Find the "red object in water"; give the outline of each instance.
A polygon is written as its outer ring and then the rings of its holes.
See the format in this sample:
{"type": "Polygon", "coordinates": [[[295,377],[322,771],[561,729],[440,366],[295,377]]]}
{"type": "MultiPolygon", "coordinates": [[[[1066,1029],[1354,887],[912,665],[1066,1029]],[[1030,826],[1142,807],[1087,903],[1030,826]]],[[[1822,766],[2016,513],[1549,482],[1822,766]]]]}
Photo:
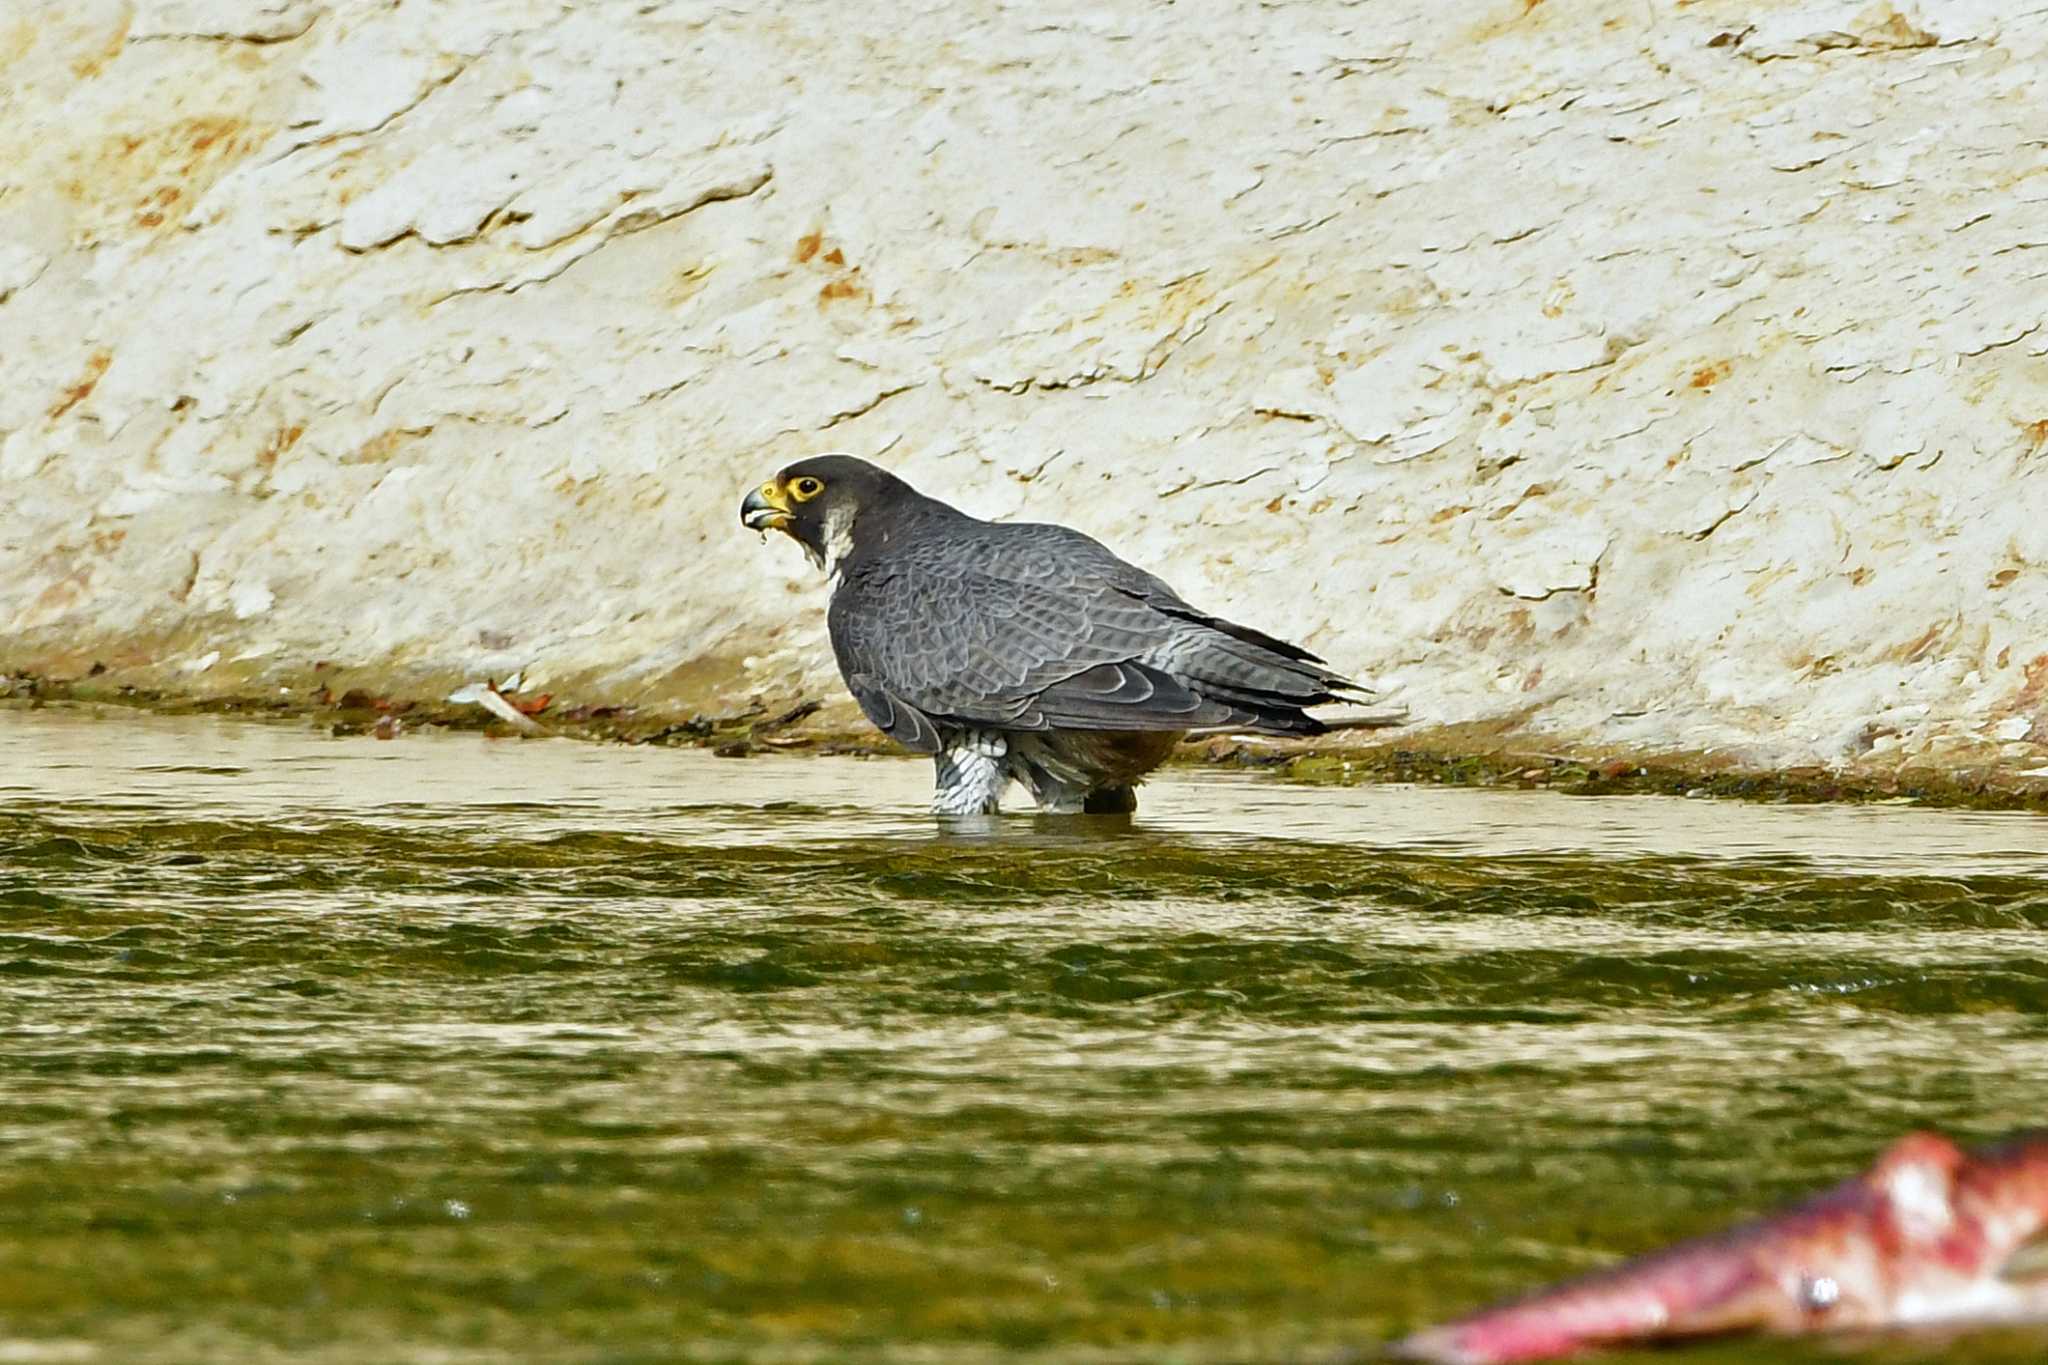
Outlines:
{"type": "Polygon", "coordinates": [[[1392,1348],[1396,1356],[1444,1365],[1506,1365],[1563,1358],[1587,1349],[1745,1331],[1789,1334],[1831,1330],[2048,1320],[2048,1280],[2007,1278],[2002,1273],[2018,1250],[2048,1226],[2048,1132],[2039,1132],[1969,1154],[1935,1133],[1915,1133],[1892,1145],[1869,1171],[1796,1206],[1720,1234],[1701,1238],[1409,1337],[1392,1348]]]}

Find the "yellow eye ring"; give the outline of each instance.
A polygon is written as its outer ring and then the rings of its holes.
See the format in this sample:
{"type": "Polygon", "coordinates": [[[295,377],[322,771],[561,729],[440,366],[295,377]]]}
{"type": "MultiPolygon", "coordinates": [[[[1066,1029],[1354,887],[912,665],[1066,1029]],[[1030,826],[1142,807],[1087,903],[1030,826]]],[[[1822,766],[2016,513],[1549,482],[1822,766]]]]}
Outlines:
{"type": "Polygon", "coordinates": [[[791,482],[789,486],[791,495],[798,501],[808,501],[823,490],[822,480],[809,476],[803,476],[791,482]]]}

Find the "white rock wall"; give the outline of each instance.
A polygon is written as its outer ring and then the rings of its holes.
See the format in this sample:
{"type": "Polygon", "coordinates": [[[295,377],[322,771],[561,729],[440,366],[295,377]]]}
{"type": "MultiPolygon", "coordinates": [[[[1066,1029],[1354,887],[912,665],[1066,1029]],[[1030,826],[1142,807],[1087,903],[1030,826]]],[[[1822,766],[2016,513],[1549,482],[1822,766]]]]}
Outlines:
{"type": "Polygon", "coordinates": [[[1994,0],[1366,2],[546,3],[542,0],[0,0],[0,663],[61,656],[220,689],[329,658],[422,678],[525,665],[598,698],[732,700],[757,690],[838,693],[821,633],[824,591],[793,545],[748,538],[735,522],[742,489],[789,459],[830,448],[874,456],[975,512],[1075,522],[1219,610],[1306,641],[1430,722],[1509,718],[1531,730],[1794,762],[1971,749],[2022,767],[2048,758],[2048,243],[2048,9],[1994,0]]]}

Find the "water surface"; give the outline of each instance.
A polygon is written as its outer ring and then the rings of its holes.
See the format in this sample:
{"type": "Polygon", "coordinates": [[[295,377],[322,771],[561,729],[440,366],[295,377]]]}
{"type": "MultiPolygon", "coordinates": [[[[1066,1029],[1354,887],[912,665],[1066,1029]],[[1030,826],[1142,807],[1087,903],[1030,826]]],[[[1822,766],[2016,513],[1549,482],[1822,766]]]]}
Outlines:
{"type": "MultiPolygon", "coordinates": [[[[271,726],[58,711],[0,711],[0,1360],[1195,1362],[1353,1359],[1407,1327],[1720,1224],[1837,1179],[1919,1124],[1973,1140],[2048,1121],[2048,825],[2030,816],[1434,789],[1292,787],[1240,772],[1173,772],[1147,787],[1137,821],[1005,819],[986,829],[942,830],[924,813],[929,765],[414,735],[387,744],[271,726]]],[[[2048,1335],[2010,1332],[1945,1343],[1889,1339],[1852,1348],[1865,1360],[2039,1361],[2048,1335]]],[[[1736,1343],[1654,1361],[1837,1361],[1841,1345],[1736,1343]]]]}

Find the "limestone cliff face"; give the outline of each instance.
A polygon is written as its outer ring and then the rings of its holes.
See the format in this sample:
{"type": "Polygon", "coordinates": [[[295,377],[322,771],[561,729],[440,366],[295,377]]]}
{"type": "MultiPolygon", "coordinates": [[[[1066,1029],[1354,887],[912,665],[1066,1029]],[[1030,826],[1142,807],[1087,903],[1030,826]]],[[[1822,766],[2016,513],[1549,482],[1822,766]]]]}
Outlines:
{"type": "Polygon", "coordinates": [[[838,691],[822,638],[823,588],[793,545],[755,542],[735,522],[743,487],[792,457],[833,448],[873,457],[978,514],[1074,522],[1217,610],[1303,640],[1432,723],[1511,715],[1534,730],[1682,748],[1730,744],[1785,763],[1970,747],[2019,766],[2044,762],[2048,679],[2048,11],[1991,0],[1283,3],[572,3],[525,0],[139,0],[9,6],[0,18],[0,660],[93,660],[198,691],[284,676],[317,657],[436,679],[522,665],[614,699],[838,691]]]}

